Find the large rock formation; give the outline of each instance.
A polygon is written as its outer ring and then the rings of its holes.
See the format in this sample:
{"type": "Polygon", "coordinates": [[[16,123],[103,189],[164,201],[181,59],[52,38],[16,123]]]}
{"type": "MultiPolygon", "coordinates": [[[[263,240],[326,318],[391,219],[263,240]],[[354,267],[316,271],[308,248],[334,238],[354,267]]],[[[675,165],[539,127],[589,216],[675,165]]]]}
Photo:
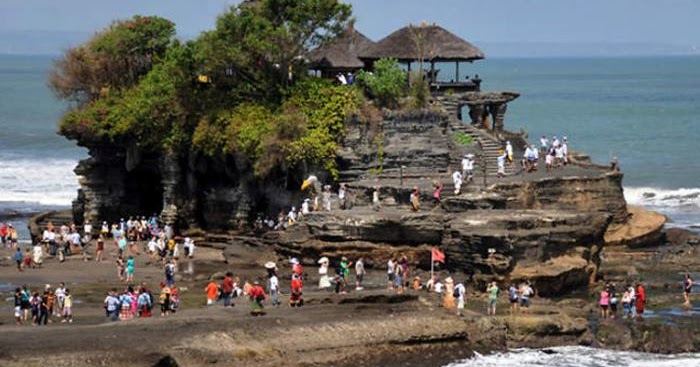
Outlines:
{"type": "MultiPolygon", "coordinates": [[[[466,273],[479,282],[495,279],[531,279],[542,295],[554,295],[587,283],[597,269],[598,254],[604,243],[603,234],[610,223],[624,223],[628,216],[621,186],[622,173],[590,165],[584,167],[570,166],[549,174],[519,174],[516,165],[508,168],[506,178],[496,177],[496,157],[503,144],[497,136],[523,137],[501,129],[493,134],[458,120],[450,108],[465,103],[507,103],[518,94],[479,93],[468,96],[443,96],[451,107],[399,112],[385,112],[383,120],[375,124],[349,123],[338,158],[341,179],[350,189],[347,210],[338,210],[337,196],[332,196],[333,211],[310,214],[286,232],[265,234],[262,238],[282,254],[300,256],[310,263],[320,256],[363,255],[370,266],[380,264],[399,253],[407,255],[413,263],[426,268],[430,266],[429,247],[440,247],[447,253],[447,268],[466,273]],[[451,184],[451,173],[458,168],[462,155],[474,154],[477,160],[474,181],[456,195],[451,184]],[[423,210],[413,214],[407,207],[410,192],[415,186],[421,191],[423,210]],[[434,179],[446,183],[440,204],[433,202],[431,193],[434,179]],[[371,192],[376,189],[380,191],[383,206],[380,211],[370,210],[371,192]]],[[[149,154],[132,147],[99,146],[90,149],[91,158],[82,162],[76,172],[82,176],[80,195],[74,206],[76,219],[114,219],[129,214],[143,215],[159,211],[163,219],[181,228],[202,228],[210,230],[245,228],[258,215],[276,216],[279,211],[301,203],[304,193],[297,191],[301,180],[307,173],[315,173],[324,181],[323,172],[277,172],[264,179],[255,177],[247,162],[239,157],[216,160],[188,153],[183,156],[149,154]]]]}

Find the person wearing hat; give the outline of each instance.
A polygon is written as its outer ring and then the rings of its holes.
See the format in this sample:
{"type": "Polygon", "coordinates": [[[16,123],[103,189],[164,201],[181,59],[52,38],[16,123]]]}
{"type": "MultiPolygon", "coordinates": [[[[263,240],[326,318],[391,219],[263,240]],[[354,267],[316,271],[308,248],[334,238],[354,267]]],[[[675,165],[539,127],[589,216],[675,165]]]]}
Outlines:
{"type": "Polygon", "coordinates": [[[263,303],[266,298],[265,293],[258,280],[255,280],[250,288],[246,294],[250,297],[251,303],[251,316],[257,316],[264,315],[264,307],[263,303]]]}
{"type": "Polygon", "coordinates": [[[293,258],[289,261],[292,266],[292,275],[296,275],[300,277],[304,276],[303,275],[303,268],[298,259],[294,258],[293,258]]]}
{"type": "Polygon", "coordinates": [[[509,165],[512,165],[513,161],[513,149],[512,145],[510,141],[507,141],[506,144],[505,149],[507,156],[506,158],[509,165]]]}

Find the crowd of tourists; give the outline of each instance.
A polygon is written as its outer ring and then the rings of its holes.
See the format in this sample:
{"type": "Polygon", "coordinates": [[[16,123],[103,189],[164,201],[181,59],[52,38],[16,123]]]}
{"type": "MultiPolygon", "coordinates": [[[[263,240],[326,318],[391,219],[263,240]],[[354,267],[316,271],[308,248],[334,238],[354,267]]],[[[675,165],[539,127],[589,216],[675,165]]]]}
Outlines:
{"type": "MultiPolygon", "coordinates": [[[[553,136],[551,140],[544,134],[540,139],[540,145],[526,143],[520,162],[521,172],[532,172],[537,171],[541,158],[544,158],[545,169],[548,173],[554,168],[561,168],[570,162],[569,158],[568,139],[565,135],[561,140],[557,136],[553,136]]],[[[515,162],[514,149],[510,141],[506,141],[504,148],[499,153],[497,157],[497,173],[498,177],[504,177],[506,165],[512,166],[515,162]]]]}
{"type": "Polygon", "coordinates": [[[599,306],[602,319],[613,318],[618,317],[618,305],[622,307],[622,316],[627,318],[640,317],[644,312],[646,301],[646,293],[645,289],[641,283],[637,283],[634,285],[628,284],[622,289],[618,290],[615,283],[606,283],[603,290],[599,293],[599,306]]]}
{"type": "Polygon", "coordinates": [[[54,288],[47,284],[43,290],[36,289],[30,290],[26,285],[16,288],[14,294],[14,315],[17,326],[25,323],[37,326],[58,321],[72,323],[73,319],[72,313],[73,299],[70,290],[66,288],[64,283],[60,283],[58,287],[54,288]]]}

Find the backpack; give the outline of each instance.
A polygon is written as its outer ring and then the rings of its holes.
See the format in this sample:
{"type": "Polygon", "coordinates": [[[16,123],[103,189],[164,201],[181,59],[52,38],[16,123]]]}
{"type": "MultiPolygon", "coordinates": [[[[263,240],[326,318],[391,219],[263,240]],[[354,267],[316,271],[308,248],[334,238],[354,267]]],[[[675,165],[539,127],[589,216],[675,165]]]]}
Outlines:
{"type": "Polygon", "coordinates": [[[455,287],[453,294],[454,299],[455,298],[459,298],[460,296],[460,287],[455,287]]]}

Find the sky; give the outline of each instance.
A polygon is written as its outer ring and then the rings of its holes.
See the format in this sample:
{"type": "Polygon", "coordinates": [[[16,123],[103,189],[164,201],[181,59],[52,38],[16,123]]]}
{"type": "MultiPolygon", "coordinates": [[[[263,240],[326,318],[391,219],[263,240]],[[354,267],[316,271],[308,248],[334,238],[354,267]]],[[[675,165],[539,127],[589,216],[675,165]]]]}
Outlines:
{"type": "MultiPolygon", "coordinates": [[[[542,52],[559,53],[613,52],[628,48],[636,52],[661,53],[694,53],[700,46],[700,0],[350,0],[357,20],[356,28],[376,40],[409,23],[417,24],[421,22],[436,23],[482,47],[489,54],[489,49],[499,53],[516,53],[535,49],[542,52]]],[[[0,53],[57,53],[82,41],[115,19],[127,18],[135,14],[162,16],[176,22],[179,36],[189,38],[214,27],[216,16],[238,1],[231,0],[0,0],[0,53]]]]}

